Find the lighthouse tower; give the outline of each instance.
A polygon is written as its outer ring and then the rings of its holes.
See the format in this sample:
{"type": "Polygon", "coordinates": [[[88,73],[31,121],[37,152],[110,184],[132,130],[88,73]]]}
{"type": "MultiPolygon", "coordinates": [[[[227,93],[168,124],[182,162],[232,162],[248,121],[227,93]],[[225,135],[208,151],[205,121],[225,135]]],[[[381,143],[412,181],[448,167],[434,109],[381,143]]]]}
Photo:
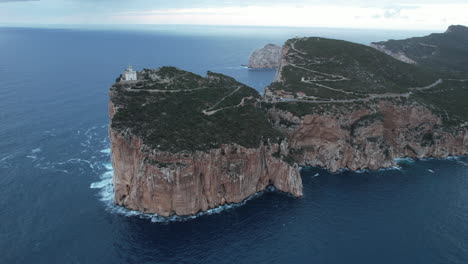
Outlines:
{"type": "Polygon", "coordinates": [[[123,75],[123,80],[126,81],[136,81],[137,79],[137,72],[132,69],[134,68],[130,65],[124,72],[123,75]]]}

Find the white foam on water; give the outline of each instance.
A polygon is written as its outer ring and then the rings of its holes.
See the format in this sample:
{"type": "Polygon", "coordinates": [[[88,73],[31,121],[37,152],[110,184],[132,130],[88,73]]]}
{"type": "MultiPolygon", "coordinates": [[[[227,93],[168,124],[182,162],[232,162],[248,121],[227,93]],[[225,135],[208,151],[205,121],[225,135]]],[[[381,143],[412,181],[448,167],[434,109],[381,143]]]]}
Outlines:
{"type": "Polygon", "coordinates": [[[37,158],[37,156],[35,155],[28,155],[25,157],[32,159],[32,160],[36,160],[37,158]]]}
{"type": "Polygon", "coordinates": [[[468,163],[462,160],[461,159],[465,157],[468,157],[466,156],[450,156],[452,157],[447,157],[447,159],[455,161],[455,162],[464,166],[468,166],[468,163]]]}
{"type": "Polygon", "coordinates": [[[412,158],[407,157],[405,158],[395,158],[394,161],[398,164],[411,164],[415,162],[416,161],[412,158]]]}
{"type": "Polygon", "coordinates": [[[228,204],[221,206],[190,216],[177,216],[165,217],[154,214],[148,214],[137,211],[130,210],[114,204],[113,199],[114,194],[112,181],[113,173],[112,165],[109,163],[102,164],[107,170],[100,176],[99,181],[91,183],[90,188],[93,189],[99,189],[98,197],[100,201],[104,202],[106,208],[109,212],[129,217],[138,217],[144,219],[148,219],[152,222],[157,223],[161,223],[186,221],[194,219],[204,215],[218,214],[230,209],[236,208],[246,204],[249,201],[267,192],[272,192],[277,190],[273,187],[270,187],[266,190],[255,194],[249,197],[240,203],[234,204],[228,204]]]}
{"type": "Polygon", "coordinates": [[[356,170],[354,171],[348,168],[341,169],[336,172],[332,173],[335,174],[339,174],[345,172],[351,172],[359,174],[371,172],[375,172],[375,171],[379,172],[388,171],[401,170],[403,169],[399,166],[394,166],[386,168],[381,168],[377,170],[364,169],[356,170]]]}
{"type": "Polygon", "coordinates": [[[38,153],[42,151],[41,148],[38,148],[31,150],[31,153],[38,153]]]}
{"type": "Polygon", "coordinates": [[[468,166],[468,163],[464,161],[460,160],[463,158],[468,156],[447,156],[449,157],[441,158],[436,158],[430,157],[418,159],[410,158],[398,158],[394,159],[397,164],[401,164],[405,163],[409,164],[413,163],[417,160],[427,162],[427,161],[440,160],[448,160],[455,161],[460,164],[467,166],[468,166]]]}
{"type": "Polygon", "coordinates": [[[112,171],[113,169],[112,164],[110,163],[105,163],[104,166],[108,171],[112,171]]]}
{"type": "Polygon", "coordinates": [[[8,156],[1,158],[0,161],[1,162],[5,161],[12,158],[14,156],[12,155],[8,155],[8,156]]]}
{"type": "Polygon", "coordinates": [[[107,148],[102,150],[99,152],[106,154],[110,154],[111,153],[111,149],[109,148],[107,148]]]}
{"type": "Polygon", "coordinates": [[[95,167],[94,163],[88,160],[79,158],[71,158],[73,159],[69,159],[63,162],[57,162],[53,164],[58,165],[72,164],[77,163],[83,163],[88,164],[88,166],[92,169],[96,168],[95,167]]]}
{"type": "Polygon", "coordinates": [[[427,171],[429,171],[431,173],[436,173],[431,169],[427,169],[427,171]]]}

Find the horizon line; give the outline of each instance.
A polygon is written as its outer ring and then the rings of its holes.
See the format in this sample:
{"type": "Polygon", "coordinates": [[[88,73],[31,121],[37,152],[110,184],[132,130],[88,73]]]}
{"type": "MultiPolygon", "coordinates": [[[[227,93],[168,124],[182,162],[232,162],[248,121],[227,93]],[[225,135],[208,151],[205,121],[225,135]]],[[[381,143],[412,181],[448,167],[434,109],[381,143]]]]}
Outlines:
{"type": "MultiPolygon", "coordinates": [[[[432,32],[436,33],[442,30],[447,30],[448,27],[444,28],[434,28],[430,29],[424,28],[408,28],[362,27],[349,27],[305,26],[295,26],[273,25],[252,25],[214,24],[158,24],[144,23],[122,24],[118,23],[96,24],[67,24],[55,23],[51,24],[45,23],[34,24],[24,23],[0,23],[0,28],[44,28],[67,29],[70,27],[81,29],[89,29],[101,27],[106,28],[112,28],[121,26],[130,27],[135,27],[156,26],[160,27],[169,26],[177,26],[200,27],[212,27],[249,28],[280,28],[303,29],[312,28],[323,29],[357,30],[377,30],[400,31],[419,31],[432,32]]],[[[454,26],[458,24],[450,24],[454,26]]]]}

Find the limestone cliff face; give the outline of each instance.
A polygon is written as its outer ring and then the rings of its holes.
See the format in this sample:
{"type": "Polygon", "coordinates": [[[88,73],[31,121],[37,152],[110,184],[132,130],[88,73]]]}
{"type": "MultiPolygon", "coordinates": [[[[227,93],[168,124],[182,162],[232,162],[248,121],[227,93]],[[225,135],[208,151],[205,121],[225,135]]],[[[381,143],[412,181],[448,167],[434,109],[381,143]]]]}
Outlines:
{"type": "Polygon", "coordinates": [[[390,50],[385,47],[385,46],[386,45],[373,43],[373,44],[370,45],[371,47],[376,49],[389,55],[396,59],[397,59],[406,63],[412,64],[416,64],[417,62],[407,57],[402,51],[396,52],[390,50]]]}
{"type": "Polygon", "coordinates": [[[248,67],[254,69],[267,69],[278,68],[281,57],[281,47],[273,44],[267,44],[266,46],[253,52],[249,59],[249,63],[248,67]]]}
{"type": "Polygon", "coordinates": [[[440,128],[441,120],[430,111],[422,106],[393,104],[389,102],[380,102],[372,107],[339,114],[316,114],[297,117],[288,112],[271,110],[271,115],[279,127],[280,120],[286,120],[293,125],[288,128],[282,127],[289,135],[290,147],[297,150],[294,158],[302,165],[319,166],[334,171],[347,168],[352,170],[365,169],[376,169],[395,166],[394,158],[409,157],[419,158],[430,157],[443,158],[453,155],[468,155],[468,129],[460,129],[448,132],[440,128]]]}
{"type": "MultiPolygon", "coordinates": [[[[297,166],[291,166],[277,157],[288,151],[286,141],[280,145],[267,143],[256,149],[246,148],[235,144],[224,145],[218,149],[213,149],[208,152],[180,153],[159,152],[144,145],[142,140],[129,133],[115,131],[110,127],[109,132],[112,153],[114,196],[115,203],[129,209],[166,216],[175,215],[190,215],[226,204],[240,202],[252,195],[265,189],[269,186],[273,186],[281,191],[289,193],[296,197],[302,196],[302,182],[297,166]]],[[[109,109],[111,118],[115,111],[111,102],[109,109]]]]}

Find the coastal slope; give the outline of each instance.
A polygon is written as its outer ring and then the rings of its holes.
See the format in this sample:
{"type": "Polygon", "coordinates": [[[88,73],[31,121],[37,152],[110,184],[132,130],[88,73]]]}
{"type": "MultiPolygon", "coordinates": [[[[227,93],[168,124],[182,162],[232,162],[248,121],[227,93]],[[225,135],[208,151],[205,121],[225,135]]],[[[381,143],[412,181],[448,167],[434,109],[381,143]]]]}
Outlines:
{"type": "Polygon", "coordinates": [[[320,38],[295,38],[287,41],[283,48],[281,64],[274,82],[265,89],[265,108],[269,108],[270,118],[283,133],[287,134],[291,148],[291,156],[301,165],[319,166],[335,171],[342,169],[376,169],[395,166],[395,158],[408,157],[445,157],[453,155],[463,155],[468,153],[467,105],[468,91],[467,83],[462,79],[454,79],[452,75],[405,63],[367,46],[344,41],[320,38]]]}
{"type": "Polygon", "coordinates": [[[420,65],[444,71],[468,73],[468,27],[460,25],[452,25],[443,33],[434,33],[427,36],[410,38],[401,40],[391,40],[372,43],[371,46],[397,58],[405,62],[412,63],[416,63],[420,65]]]}

